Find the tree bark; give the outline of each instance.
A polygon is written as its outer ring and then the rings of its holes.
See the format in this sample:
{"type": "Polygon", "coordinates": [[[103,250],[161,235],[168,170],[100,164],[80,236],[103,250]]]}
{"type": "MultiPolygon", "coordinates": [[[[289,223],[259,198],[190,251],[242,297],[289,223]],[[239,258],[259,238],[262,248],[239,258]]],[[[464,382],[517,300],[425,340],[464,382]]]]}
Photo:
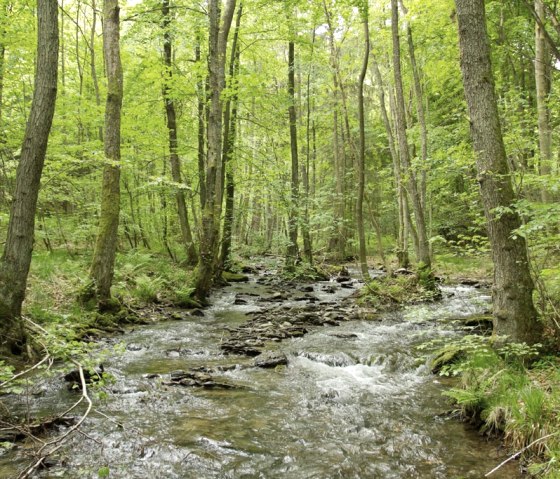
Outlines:
{"type": "Polygon", "coordinates": [[[418,187],[414,173],[410,165],[410,156],[407,137],[405,110],[405,105],[402,81],[400,50],[399,32],[398,7],[397,0],[391,0],[392,14],[392,22],[393,63],[396,99],[396,126],[401,163],[403,170],[403,174],[408,177],[408,186],[415,218],[416,227],[418,236],[418,254],[417,261],[420,269],[431,270],[431,263],[429,245],[420,193],[418,187]]]}
{"type": "Polygon", "coordinates": [[[162,23],[164,42],[164,64],[165,68],[164,77],[163,93],[168,133],[169,151],[169,158],[172,178],[176,186],[177,190],[175,194],[177,208],[183,244],[186,252],[186,263],[191,266],[197,265],[198,257],[192,234],[184,191],[179,185],[183,185],[180,160],[178,153],[178,138],[175,103],[172,97],[170,84],[172,83],[173,74],[172,69],[172,37],[170,31],[171,18],[169,0],[162,0],[162,7],[163,23],[162,23]]]}
{"type": "Polygon", "coordinates": [[[424,104],[424,96],[420,78],[420,74],[416,59],[416,56],[411,26],[409,22],[406,23],[408,49],[413,79],[413,86],[416,103],[416,107],[418,122],[420,129],[421,154],[420,161],[420,199],[424,214],[427,207],[426,203],[427,189],[428,134],[424,104]]]}
{"type": "Polygon", "coordinates": [[[111,295],[110,290],[113,278],[116,253],[120,208],[120,138],[121,112],[123,93],[123,74],[120,56],[119,33],[119,11],[118,0],[104,0],[103,17],[103,47],[107,79],[107,95],[105,116],[104,139],[105,164],[103,174],[101,206],[98,233],[91,265],[90,276],[93,282],[93,289],[92,293],[100,309],[104,309],[110,306],[111,295]]]}
{"type": "Polygon", "coordinates": [[[333,196],[334,207],[333,208],[334,216],[333,221],[334,227],[332,235],[329,242],[329,250],[335,252],[339,260],[343,260],[346,255],[347,232],[345,221],[345,213],[346,209],[345,204],[345,164],[341,150],[339,138],[339,120],[340,94],[341,92],[338,79],[338,51],[335,43],[334,30],[332,25],[331,14],[328,8],[325,0],[323,0],[323,7],[328,27],[328,38],[330,53],[330,65],[332,73],[333,87],[333,165],[335,180],[335,193],[333,196]]]}
{"type": "Polygon", "coordinates": [[[201,218],[202,225],[199,263],[195,289],[195,294],[199,299],[204,300],[208,294],[212,285],[218,261],[218,252],[220,232],[221,203],[223,194],[221,190],[222,150],[222,122],[223,104],[221,95],[225,85],[225,64],[227,41],[235,9],[236,0],[227,0],[222,20],[220,12],[220,0],[209,0],[208,4],[209,20],[209,47],[208,70],[210,104],[208,113],[206,172],[205,178],[206,184],[206,199],[201,218]]]}
{"type": "MultiPolygon", "coordinates": [[[[205,154],[205,119],[206,115],[204,82],[203,81],[202,75],[199,74],[196,85],[197,99],[197,158],[198,166],[199,188],[199,193],[201,209],[203,210],[205,206],[206,196],[206,186],[205,171],[206,167],[205,154]]],[[[197,43],[195,47],[195,62],[198,64],[201,60],[201,52],[199,34],[197,32],[197,43]]]]}
{"type": "Polygon", "coordinates": [[[0,263],[0,348],[15,353],[22,353],[26,339],[21,318],[21,309],[24,298],[33,249],[35,216],[40,183],[55,106],[57,90],[59,36],[58,29],[58,5],[56,0],[38,0],[37,7],[38,31],[36,68],[33,99],[23,141],[20,161],[17,168],[15,189],[11,208],[6,241],[0,263]]]}
{"type": "Polygon", "coordinates": [[[398,214],[398,226],[396,254],[398,262],[399,268],[408,268],[409,266],[407,235],[405,216],[405,208],[404,193],[402,184],[401,169],[398,153],[395,147],[395,143],[393,131],[386,106],[384,86],[380,70],[376,60],[372,58],[374,77],[378,87],[378,91],[381,115],[388,142],[389,150],[392,161],[396,187],[398,214]]]}
{"type": "MultiPolygon", "coordinates": [[[[539,149],[539,171],[540,175],[545,176],[549,175],[551,171],[552,155],[552,133],[550,123],[550,111],[548,105],[549,97],[551,90],[551,64],[550,51],[543,32],[543,25],[536,22],[535,29],[535,77],[538,121],[539,149]]],[[[544,7],[541,0],[535,0],[535,12],[540,18],[544,18],[544,7]]],[[[551,201],[551,196],[547,188],[543,187],[541,190],[541,200],[546,203],[551,201]]]]}
{"type": "Polygon", "coordinates": [[[313,59],[315,48],[315,41],[316,35],[314,26],[312,34],[311,51],[311,57],[310,64],[307,76],[306,87],[306,163],[301,167],[304,192],[304,203],[302,227],[302,234],[304,246],[304,256],[309,264],[313,265],[313,260],[312,241],[310,231],[310,220],[309,216],[310,202],[310,173],[312,148],[311,147],[311,114],[312,110],[311,105],[311,76],[313,72],[313,59]]]}
{"type": "MultiPolygon", "coordinates": [[[[90,51],[90,69],[94,90],[95,100],[98,107],[101,105],[101,97],[99,87],[99,83],[98,79],[96,63],[95,46],[96,28],[97,20],[97,8],[96,1],[92,0],[92,14],[90,38],[90,43],[89,47],[90,51]]],[[[103,127],[100,125],[98,128],[98,136],[100,141],[103,142],[103,127]]]]}
{"type": "Polygon", "coordinates": [[[286,269],[292,272],[299,257],[298,238],[298,220],[299,198],[299,165],[297,135],[297,121],[295,103],[295,46],[292,40],[288,42],[288,94],[290,103],[288,108],[289,118],[291,162],[291,177],[290,200],[288,224],[288,230],[289,242],[286,254],[286,269]]]}
{"type": "Polygon", "coordinates": [[[224,131],[223,166],[226,196],[225,205],[224,221],[220,257],[217,272],[220,275],[223,270],[229,268],[234,216],[235,185],[232,162],[237,134],[237,119],[238,97],[237,90],[238,88],[237,81],[240,63],[240,52],[238,41],[240,25],[243,9],[243,5],[240,1],[236,18],[235,30],[232,42],[229,72],[230,86],[233,91],[232,97],[227,102],[224,115],[224,131]]]}
{"type": "Polygon", "coordinates": [[[358,232],[359,246],[359,259],[362,275],[365,281],[370,279],[367,261],[366,243],[363,214],[364,191],[365,185],[365,125],[364,102],[364,93],[363,95],[364,82],[367,71],[370,48],[368,17],[368,6],[366,1],[363,7],[361,13],[363,17],[364,39],[364,44],[365,48],[362,66],[358,83],[358,105],[359,127],[359,151],[356,171],[358,187],[356,202],[356,223],[358,232]]]}
{"type": "Polygon", "coordinates": [[[487,221],[494,265],[493,305],[494,333],[498,335],[507,335],[509,341],[533,343],[540,341],[542,326],[537,317],[532,298],[534,286],[530,273],[525,239],[513,233],[521,224],[520,218],[512,205],[515,199],[501,129],[491,65],[489,43],[486,28],[484,0],[456,0],[462,75],[470,122],[472,141],[477,163],[478,179],[487,221]]]}

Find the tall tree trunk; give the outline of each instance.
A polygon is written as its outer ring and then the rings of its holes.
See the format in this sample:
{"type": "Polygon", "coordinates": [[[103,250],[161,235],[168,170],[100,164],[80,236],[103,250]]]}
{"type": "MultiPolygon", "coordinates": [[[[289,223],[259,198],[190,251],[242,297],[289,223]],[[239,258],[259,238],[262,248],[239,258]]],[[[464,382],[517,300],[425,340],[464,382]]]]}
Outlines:
{"type": "Polygon", "coordinates": [[[233,94],[231,98],[227,102],[224,115],[224,129],[223,166],[226,194],[224,220],[220,257],[217,272],[219,275],[225,269],[229,268],[234,216],[234,204],[235,186],[232,162],[237,134],[237,109],[238,97],[237,90],[238,88],[237,81],[240,63],[240,51],[238,43],[239,31],[243,8],[242,2],[240,3],[238,9],[236,18],[235,31],[233,36],[229,69],[229,77],[233,94]]]}
{"type": "Polygon", "coordinates": [[[408,49],[413,78],[413,85],[416,102],[416,106],[418,121],[420,128],[421,154],[420,171],[420,200],[425,215],[426,207],[427,188],[428,134],[425,111],[423,102],[424,100],[423,90],[421,85],[419,68],[417,64],[414,44],[413,40],[412,29],[409,22],[406,23],[408,49]]]}
{"type": "MultiPolygon", "coordinates": [[[[197,140],[198,144],[197,151],[198,173],[199,181],[199,193],[201,209],[203,210],[205,206],[206,196],[206,184],[205,171],[206,167],[205,154],[205,125],[206,111],[205,104],[206,100],[205,95],[204,83],[202,75],[199,72],[196,85],[197,99],[197,140]]],[[[197,36],[195,50],[195,60],[197,64],[201,62],[200,33],[197,31],[197,36]]]]}
{"type": "Polygon", "coordinates": [[[406,127],[405,105],[402,80],[400,50],[399,32],[398,7],[397,0],[391,0],[392,16],[393,65],[396,97],[396,126],[401,163],[403,170],[403,174],[408,177],[408,186],[415,218],[416,227],[418,236],[418,254],[417,261],[420,269],[431,270],[431,262],[429,246],[422,204],[421,197],[413,170],[410,165],[410,158],[406,127]]]}
{"type": "Polygon", "coordinates": [[[97,239],[95,245],[90,274],[93,284],[93,295],[100,309],[110,307],[110,290],[114,273],[114,267],[116,254],[120,207],[120,136],[121,112],[123,93],[123,74],[120,56],[119,33],[119,11],[118,0],[104,0],[103,17],[103,47],[107,78],[107,101],[106,99],[104,150],[106,159],[103,174],[101,205],[97,239]]]}
{"type": "Polygon", "coordinates": [[[370,279],[367,261],[366,242],[363,215],[363,210],[365,179],[365,124],[364,101],[364,96],[363,92],[364,82],[367,71],[370,48],[368,17],[368,6],[366,0],[361,8],[361,12],[364,29],[364,44],[365,48],[362,66],[358,83],[358,105],[359,127],[359,151],[356,171],[358,187],[356,202],[356,223],[358,232],[359,246],[359,259],[362,275],[365,281],[370,279]]]}
{"type": "MultiPolygon", "coordinates": [[[[176,185],[183,185],[180,160],[178,153],[178,140],[176,114],[175,104],[170,91],[173,77],[172,64],[172,38],[170,30],[171,21],[169,0],[162,0],[162,4],[164,48],[164,63],[165,67],[164,78],[163,93],[165,108],[168,133],[169,149],[169,157],[172,179],[176,185]]],[[[179,220],[183,244],[186,251],[186,263],[192,266],[197,265],[198,257],[193,239],[184,191],[181,187],[176,186],[177,190],[175,194],[179,220]]]]}
{"type": "Polygon", "coordinates": [[[347,232],[345,221],[345,163],[341,149],[339,138],[339,123],[340,91],[338,69],[338,52],[335,42],[334,29],[332,25],[331,14],[328,8],[325,0],[323,0],[323,7],[328,27],[328,37],[330,53],[330,65],[332,73],[333,87],[333,167],[335,179],[335,193],[333,198],[334,202],[333,212],[334,214],[333,222],[335,226],[329,242],[329,250],[336,252],[338,259],[343,260],[346,255],[347,232]]]}
{"type": "Polygon", "coordinates": [[[291,39],[288,44],[288,94],[290,103],[288,109],[289,117],[290,139],[291,163],[291,181],[288,229],[289,242],[286,254],[286,270],[293,271],[299,256],[298,239],[298,220],[299,198],[299,166],[297,136],[297,121],[295,103],[295,47],[294,43],[291,39]]]}
{"type": "Polygon", "coordinates": [[[402,183],[401,168],[398,154],[395,147],[395,143],[392,126],[386,108],[384,87],[382,77],[377,62],[374,57],[373,62],[374,77],[378,87],[378,91],[381,115],[384,126],[387,136],[390,154],[392,161],[396,187],[398,214],[398,222],[397,245],[396,254],[399,267],[404,268],[409,268],[408,248],[405,215],[405,210],[406,204],[404,200],[404,193],[402,183]]]}
{"type": "MultiPolygon", "coordinates": [[[[100,94],[98,77],[97,73],[95,49],[96,28],[97,20],[97,10],[96,1],[92,0],[92,14],[90,38],[90,69],[94,90],[95,100],[98,107],[101,105],[101,96],[100,94]]],[[[103,141],[103,127],[100,125],[98,128],[98,136],[100,141],[103,141]]]]}
{"type": "Polygon", "coordinates": [[[11,208],[6,241],[0,263],[0,349],[18,353],[22,352],[25,342],[25,335],[21,317],[21,309],[24,298],[33,249],[35,216],[41,178],[56,101],[59,38],[58,27],[58,5],[56,0],[38,0],[37,7],[38,32],[36,70],[33,99],[21,151],[21,157],[17,168],[15,189],[11,208]]]}
{"type": "Polygon", "coordinates": [[[315,28],[313,28],[311,48],[311,56],[310,65],[307,76],[306,89],[306,162],[302,167],[302,177],[304,185],[304,206],[302,226],[302,234],[304,246],[304,256],[311,266],[313,263],[312,243],[310,231],[309,205],[310,203],[310,172],[312,148],[311,147],[311,79],[315,43],[315,28]]]}
{"type": "Polygon", "coordinates": [[[206,185],[206,197],[201,220],[202,224],[199,265],[195,288],[195,294],[199,299],[204,300],[210,291],[217,266],[220,229],[221,205],[222,194],[221,187],[222,153],[222,101],[221,96],[225,83],[225,65],[227,41],[235,9],[236,0],[227,0],[222,20],[220,12],[220,0],[209,0],[208,4],[209,20],[209,56],[208,60],[210,105],[208,113],[206,173],[205,177],[206,185]]]}
{"type": "MultiPolygon", "coordinates": [[[[549,97],[551,90],[551,64],[550,51],[543,32],[543,25],[536,22],[535,31],[535,75],[538,121],[539,149],[539,173],[544,176],[549,175],[551,170],[552,156],[552,133],[550,123],[550,111],[548,105],[549,97]]],[[[542,0],[535,0],[535,12],[540,18],[544,18],[544,8],[542,0]]],[[[541,188],[541,198],[543,202],[548,202],[552,199],[547,187],[541,188]]]]}
{"type": "Polygon", "coordinates": [[[4,26],[5,17],[4,6],[3,2],[0,2],[0,7],[3,11],[0,11],[0,30],[0,149],[3,148],[3,144],[5,143],[4,127],[3,122],[3,103],[4,81],[5,50],[5,38],[6,32],[4,26]]]}
{"type": "Polygon", "coordinates": [[[529,268],[525,238],[513,233],[521,224],[520,217],[514,209],[498,212],[499,208],[510,208],[515,199],[501,130],[490,58],[490,51],[486,27],[484,0],[455,0],[459,30],[459,41],[464,88],[470,120],[471,134],[477,163],[478,177],[488,228],[494,265],[493,308],[495,334],[508,336],[510,341],[534,343],[540,340],[542,330],[533,303],[532,294],[534,287],[529,268]]]}

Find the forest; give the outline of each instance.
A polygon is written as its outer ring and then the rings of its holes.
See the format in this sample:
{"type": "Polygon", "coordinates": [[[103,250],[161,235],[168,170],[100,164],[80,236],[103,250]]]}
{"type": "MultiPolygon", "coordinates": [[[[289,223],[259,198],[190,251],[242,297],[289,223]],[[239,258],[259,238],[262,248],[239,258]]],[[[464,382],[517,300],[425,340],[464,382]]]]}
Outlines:
{"type": "Polygon", "coordinates": [[[0,478],[63,477],[362,477],[560,477],[560,99],[556,81],[560,70],[560,5],[551,0],[0,0],[0,478]]]}

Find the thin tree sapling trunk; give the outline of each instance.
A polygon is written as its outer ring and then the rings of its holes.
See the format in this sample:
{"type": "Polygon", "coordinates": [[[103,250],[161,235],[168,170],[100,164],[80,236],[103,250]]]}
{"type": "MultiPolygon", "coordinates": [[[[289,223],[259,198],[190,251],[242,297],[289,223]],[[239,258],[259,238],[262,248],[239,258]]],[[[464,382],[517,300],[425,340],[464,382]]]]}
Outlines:
{"type": "Polygon", "coordinates": [[[186,253],[186,263],[191,266],[197,265],[198,257],[192,234],[184,190],[178,185],[183,185],[183,180],[181,172],[181,165],[178,150],[178,139],[176,113],[175,103],[171,91],[171,86],[173,80],[172,49],[172,36],[170,30],[171,20],[169,0],[162,0],[162,9],[163,20],[162,24],[164,43],[164,64],[165,68],[164,77],[163,93],[168,133],[169,153],[169,158],[172,178],[177,188],[175,196],[180,227],[183,245],[186,253]]]}
{"type": "Polygon", "coordinates": [[[298,238],[298,220],[299,198],[299,165],[297,135],[297,121],[295,103],[295,46],[293,40],[290,40],[288,44],[288,94],[290,103],[288,108],[289,118],[290,140],[291,164],[290,200],[288,224],[288,239],[289,241],[286,254],[286,271],[293,271],[299,257],[298,238]]]}
{"type": "Polygon", "coordinates": [[[367,0],[366,0],[360,8],[361,12],[364,31],[364,44],[365,48],[362,66],[358,83],[358,105],[359,127],[359,151],[356,172],[358,185],[358,189],[356,199],[356,223],[358,232],[359,246],[359,261],[362,274],[364,280],[369,280],[370,278],[367,260],[365,230],[364,226],[363,211],[365,180],[365,127],[364,96],[363,91],[365,78],[367,71],[370,49],[368,7],[367,0]]]}

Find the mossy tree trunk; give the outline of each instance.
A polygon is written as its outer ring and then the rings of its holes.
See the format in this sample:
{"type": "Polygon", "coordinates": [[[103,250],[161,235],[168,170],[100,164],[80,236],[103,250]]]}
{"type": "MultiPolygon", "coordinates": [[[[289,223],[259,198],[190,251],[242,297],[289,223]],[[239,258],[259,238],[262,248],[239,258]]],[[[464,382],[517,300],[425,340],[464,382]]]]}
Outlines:
{"type": "Polygon", "coordinates": [[[120,56],[119,33],[119,11],[118,0],[105,0],[103,11],[103,47],[107,79],[107,95],[105,116],[104,139],[105,164],[103,174],[101,205],[97,239],[95,245],[90,274],[93,284],[93,296],[101,310],[111,305],[111,297],[110,290],[113,278],[117,245],[120,207],[120,160],[121,112],[123,92],[123,74],[120,56]]]}
{"type": "Polygon", "coordinates": [[[57,90],[59,36],[58,27],[58,5],[56,0],[38,0],[37,7],[38,32],[36,68],[33,99],[21,151],[21,157],[18,165],[6,241],[0,263],[0,349],[18,353],[22,352],[26,339],[21,318],[21,309],[25,294],[33,247],[35,216],[41,178],[55,106],[57,90]]]}
{"type": "Polygon", "coordinates": [[[293,40],[288,41],[288,87],[289,105],[288,109],[289,119],[290,141],[291,163],[290,202],[289,208],[288,227],[288,245],[286,255],[286,270],[293,271],[296,263],[299,258],[298,235],[299,185],[299,163],[297,133],[297,119],[295,101],[295,45],[293,40]]]}
{"type": "Polygon", "coordinates": [[[212,286],[217,266],[220,240],[220,221],[221,217],[223,192],[221,186],[222,164],[223,102],[221,97],[225,84],[225,69],[227,41],[236,5],[236,0],[227,0],[222,18],[219,0],[209,0],[208,4],[209,26],[208,88],[209,102],[207,128],[207,146],[205,179],[206,185],[206,197],[202,211],[200,253],[195,289],[196,296],[202,301],[206,298],[212,286]]]}
{"type": "Polygon", "coordinates": [[[515,199],[500,123],[490,58],[490,50],[486,27],[484,0],[456,0],[462,75],[470,122],[472,140],[477,163],[478,179],[486,217],[494,265],[493,308],[495,334],[508,336],[509,341],[535,343],[541,338],[542,326],[538,320],[532,297],[534,287],[529,268],[525,238],[513,233],[521,224],[520,217],[512,206],[515,199]]]}
{"type": "Polygon", "coordinates": [[[217,270],[217,274],[221,276],[221,272],[230,267],[230,258],[232,239],[234,216],[235,182],[232,162],[237,135],[238,89],[238,76],[240,63],[239,34],[240,24],[244,5],[240,2],[237,12],[235,30],[232,41],[229,74],[230,87],[233,91],[233,95],[227,102],[224,114],[224,134],[223,157],[223,169],[226,195],[225,200],[225,208],[222,238],[219,262],[217,270]]]}
{"type": "MultiPolygon", "coordinates": [[[[548,104],[551,91],[551,60],[550,49],[546,41],[544,33],[544,26],[536,21],[535,30],[535,77],[538,123],[539,147],[539,173],[544,176],[549,175],[551,171],[552,157],[552,132],[550,122],[550,110],[548,104]]],[[[544,6],[541,0],[535,0],[535,13],[540,19],[545,18],[544,6]]],[[[550,191],[546,187],[541,189],[541,198],[543,202],[550,202],[551,198],[550,191]]]]}

